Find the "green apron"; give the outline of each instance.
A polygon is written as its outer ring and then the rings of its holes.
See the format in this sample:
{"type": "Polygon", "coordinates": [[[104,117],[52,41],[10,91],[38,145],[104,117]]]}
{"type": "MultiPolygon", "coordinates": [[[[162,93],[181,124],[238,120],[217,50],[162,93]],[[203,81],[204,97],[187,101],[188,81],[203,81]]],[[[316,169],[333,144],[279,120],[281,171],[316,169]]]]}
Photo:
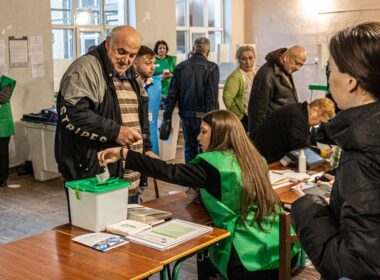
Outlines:
{"type": "MultiPolygon", "coordinates": [[[[9,101],[5,102],[5,103],[0,105],[0,137],[9,137],[13,135],[14,133],[14,127],[12,113],[10,103],[9,101]]],[[[16,84],[16,81],[10,78],[3,75],[3,76],[0,77],[0,89],[1,89],[9,85],[11,88],[12,93],[14,89],[16,84]]]]}
{"type": "MultiPolygon", "coordinates": [[[[198,155],[191,163],[197,163],[201,159],[206,161],[219,171],[221,178],[221,201],[218,200],[204,189],[200,189],[202,200],[212,219],[215,227],[226,229],[231,233],[230,237],[222,241],[217,245],[210,248],[210,260],[223,276],[227,278],[227,271],[232,245],[233,244],[240,259],[245,268],[249,271],[264,270],[274,269],[279,267],[279,215],[276,216],[273,224],[273,215],[263,218],[261,224],[265,231],[263,231],[259,228],[257,222],[252,224],[246,220],[242,223],[238,223],[241,201],[242,183],[240,166],[234,154],[227,152],[208,152],[198,155]]],[[[252,221],[257,207],[253,206],[252,211],[248,216],[248,221],[252,221]]],[[[291,256],[293,256],[298,252],[300,247],[298,243],[292,249],[291,256]]]]}

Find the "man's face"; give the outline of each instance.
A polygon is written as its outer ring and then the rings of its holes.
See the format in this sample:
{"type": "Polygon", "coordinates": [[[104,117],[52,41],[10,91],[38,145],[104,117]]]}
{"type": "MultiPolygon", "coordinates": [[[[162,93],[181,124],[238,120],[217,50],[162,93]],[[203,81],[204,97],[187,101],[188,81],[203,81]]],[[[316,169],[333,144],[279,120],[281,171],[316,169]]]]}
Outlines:
{"type": "Polygon", "coordinates": [[[132,38],[126,38],[126,36],[119,36],[113,40],[110,38],[107,39],[106,44],[107,53],[110,60],[116,72],[121,75],[125,73],[129,69],[132,64],[140,47],[140,39],[132,38]]]}
{"type": "Polygon", "coordinates": [[[291,56],[287,54],[284,54],[283,62],[283,66],[288,73],[288,74],[292,74],[300,69],[304,64],[306,60],[306,57],[302,55],[295,55],[291,56]]]}
{"type": "Polygon", "coordinates": [[[134,65],[136,70],[141,77],[145,79],[153,76],[153,75],[155,68],[155,60],[156,60],[155,56],[145,55],[139,57],[134,61],[134,65]]]}

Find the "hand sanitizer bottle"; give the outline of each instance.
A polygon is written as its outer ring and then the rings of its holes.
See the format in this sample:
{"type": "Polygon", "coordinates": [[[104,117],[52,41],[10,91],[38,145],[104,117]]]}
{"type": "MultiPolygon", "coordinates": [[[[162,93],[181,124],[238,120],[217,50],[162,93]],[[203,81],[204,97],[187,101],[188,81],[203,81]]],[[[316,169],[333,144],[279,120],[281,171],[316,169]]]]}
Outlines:
{"type": "Polygon", "coordinates": [[[300,154],[298,158],[298,168],[299,173],[306,173],[306,158],[303,148],[300,152],[300,154]]]}

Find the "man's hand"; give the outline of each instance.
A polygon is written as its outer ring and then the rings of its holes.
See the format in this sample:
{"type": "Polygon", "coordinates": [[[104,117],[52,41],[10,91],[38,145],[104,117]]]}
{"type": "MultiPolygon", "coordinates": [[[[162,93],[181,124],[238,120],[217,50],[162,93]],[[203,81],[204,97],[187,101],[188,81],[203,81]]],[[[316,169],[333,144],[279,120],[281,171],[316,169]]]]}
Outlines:
{"type": "Polygon", "coordinates": [[[4,104],[4,103],[8,102],[11,96],[11,88],[9,85],[5,87],[0,90],[0,104],[4,104]]]}
{"type": "Polygon", "coordinates": [[[117,143],[123,146],[130,145],[142,139],[142,137],[140,133],[134,129],[129,127],[123,126],[121,126],[118,136],[116,140],[117,143]]]}
{"type": "Polygon", "coordinates": [[[146,155],[150,157],[155,159],[159,159],[159,156],[152,152],[152,151],[149,151],[145,152],[145,156],[146,155]]]}

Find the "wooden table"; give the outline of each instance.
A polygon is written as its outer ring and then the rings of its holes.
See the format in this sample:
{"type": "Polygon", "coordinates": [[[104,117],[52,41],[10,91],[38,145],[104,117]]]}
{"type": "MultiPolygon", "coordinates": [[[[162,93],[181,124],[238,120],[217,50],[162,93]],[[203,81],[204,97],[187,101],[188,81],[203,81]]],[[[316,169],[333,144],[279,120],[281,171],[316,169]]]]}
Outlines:
{"type": "Polygon", "coordinates": [[[51,230],[30,237],[6,244],[0,246],[0,279],[68,279],[110,279],[114,280],[121,279],[142,279],[163,270],[163,265],[157,261],[139,256],[135,254],[130,254],[119,247],[104,253],[92,249],[72,241],[72,237],[69,235],[57,230],[51,230]]]}
{"type": "MultiPolygon", "coordinates": [[[[291,205],[293,203],[299,198],[297,194],[292,191],[291,192],[291,187],[295,185],[300,183],[301,182],[298,182],[294,183],[290,183],[289,185],[279,188],[275,189],[275,191],[279,196],[282,203],[291,205]]],[[[282,166],[279,162],[274,162],[276,163],[269,164],[269,169],[272,170],[279,170],[288,169],[288,167],[286,167],[282,166]]],[[[323,172],[327,171],[330,167],[330,162],[329,164],[328,162],[323,165],[312,169],[312,171],[319,172],[323,172]]]]}
{"type": "MultiPolygon", "coordinates": [[[[151,260],[159,263],[164,266],[164,270],[161,273],[161,279],[166,279],[166,274],[170,274],[169,267],[169,263],[176,262],[173,272],[173,279],[177,279],[181,265],[188,258],[198,253],[222,240],[230,235],[228,231],[223,229],[213,228],[212,231],[189,240],[179,245],[167,250],[162,251],[145,246],[134,243],[131,242],[117,248],[119,250],[127,254],[151,260]]],[[[55,229],[58,233],[64,234],[72,238],[81,234],[90,233],[86,230],[69,224],[65,224],[57,227],[55,229]]],[[[114,251],[112,250],[108,252],[114,251]]]]}

